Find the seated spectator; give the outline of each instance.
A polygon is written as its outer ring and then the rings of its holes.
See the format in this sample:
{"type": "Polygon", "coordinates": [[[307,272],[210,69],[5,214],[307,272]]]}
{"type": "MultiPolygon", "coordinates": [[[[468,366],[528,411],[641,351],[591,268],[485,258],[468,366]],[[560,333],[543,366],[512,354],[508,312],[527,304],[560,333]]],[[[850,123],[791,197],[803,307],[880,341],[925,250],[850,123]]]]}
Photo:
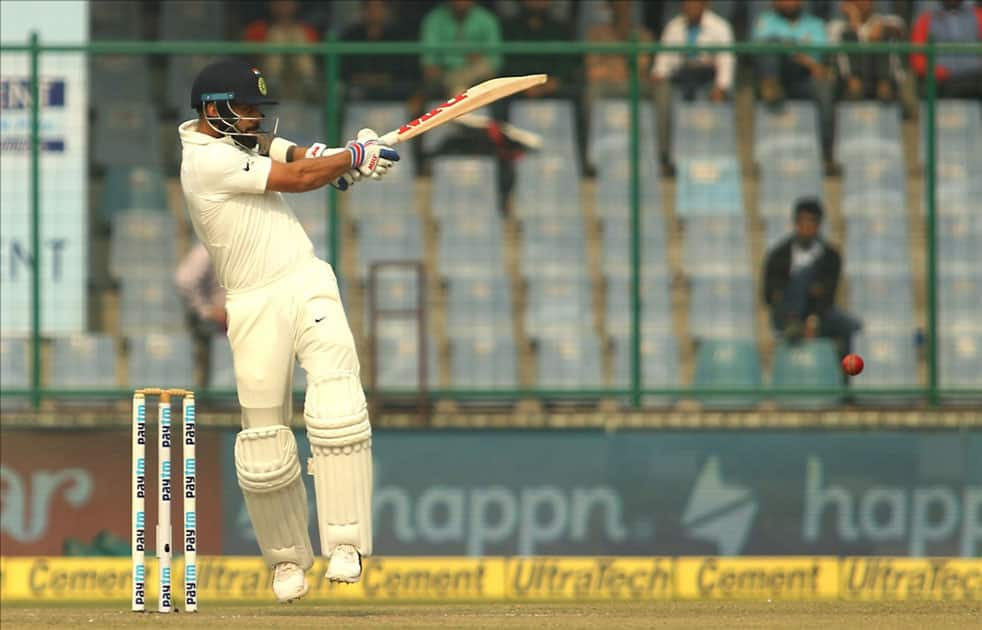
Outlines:
{"type": "MultiPolygon", "coordinates": [[[[924,12],[917,17],[912,30],[912,42],[918,44],[931,43],[982,43],[982,7],[974,6],[972,2],[960,0],[941,0],[938,7],[924,12]]],[[[938,96],[947,98],[982,97],[982,56],[975,54],[960,54],[942,53],[936,57],[935,75],[938,88],[938,96]]],[[[927,57],[922,54],[916,53],[911,55],[911,63],[917,76],[922,79],[927,75],[927,57]]]]}
{"type": "MultiPolygon", "coordinates": [[[[418,67],[411,57],[403,55],[387,55],[382,63],[377,55],[347,55],[341,65],[342,77],[346,85],[348,98],[362,99],[370,92],[372,99],[389,99],[398,100],[408,98],[418,84],[418,67]]],[[[392,4],[390,0],[361,0],[361,20],[347,29],[340,38],[347,42],[371,42],[404,41],[411,39],[408,32],[401,28],[391,14],[392,4]]]]}
{"type": "Polygon", "coordinates": [[[196,242],[181,261],[175,273],[174,282],[185,308],[186,324],[194,342],[195,364],[203,373],[196,375],[195,381],[206,385],[207,376],[210,372],[210,341],[213,334],[226,331],[227,319],[225,304],[225,291],[219,284],[211,262],[209,253],[202,243],[196,242]]]}
{"type": "MultiPolygon", "coordinates": [[[[322,96],[315,57],[309,54],[270,54],[263,56],[259,63],[264,70],[265,74],[275,80],[277,93],[282,100],[316,100],[322,96]]],[[[316,43],[319,38],[316,30],[311,26],[297,19],[298,3],[294,0],[272,0],[267,3],[268,18],[255,21],[246,27],[244,37],[245,41],[282,44],[287,43],[316,43]]]]}
{"type": "MultiPolygon", "coordinates": [[[[500,25],[496,16],[490,11],[470,0],[448,0],[430,11],[423,20],[421,31],[422,42],[426,44],[458,43],[487,44],[495,45],[501,41],[500,25]]],[[[442,98],[458,93],[497,74],[502,62],[500,54],[487,54],[476,51],[467,53],[449,52],[432,52],[421,55],[427,98],[442,98]]]]}
{"type": "MultiPolygon", "coordinates": [[[[549,78],[545,84],[531,88],[523,93],[523,96],[534,98],[552,97],[569,95],[575,80],[575,73],[578,65],[578,57],[569,55],[546,55],[534,54],[510,54],[505,58],[503,74],[507,76],[518,76],[548,72],[549,78]]],[[[516,17],[503,22],[502,29],[504,39],[510,41],[569,41],[573,39],[571,27],[551,16],[551,0],[524,0],[516,17]]]]}
{"type": "MultiPolygon", "coordinates": [[[[904,73],[897,54],[854,53],[850,54],[839,53],[836,57],[836,64],[842,86],[840,91],[850,100],[875,98],[888,103],[895,100],[904,73]]],[[[829,25],[829,39],[833,42],[852,42],[869,43],[902,41],[905,34],[905,24],[901,18],[894,15],[875,13],[873,0],[843,0],[839,6],[846,19],[833,20],[829,25]]]]}
{"type": "Polygon", "coordinates": [[[776,245],[767,255],[764,270],[764,301],[770,308],[773,327],[786,339],[793,341],[803,338],[828,337],[836,340],[842,357],[850,352],[852,335],[862,327],[858,319],[834,306],[841,268],[841,258],[837,251],[819,235],[823,214],[822,204],[817,198],[803,198],[796,201],[793,214],[794,233],[776,245]]]}
{"type": "MultiPolygon", "coordinates": [[[[626,95],[629,88],[629,75],[628,64],[623,54],[591,54],[586,55],[586,76],[590,101],[597,97],[626,95]]],[[[629,0],[608,0],[611,17],[610,24],[592,26],[586,34],[589,42],[630,42],[636,32],[640,42],[653,42],[651,31],[637,23],[633,3],[629,0]]],[[[642,78],[646,76],[650,65],[650,55],[641,53],[638,60],[638,68],[642,78]]]]}
{"type": "MultiPolygon", "coordinates": [[[[674,173],[671,157],[671,139],[672,91],[679,91],[685,100],[693,101],[699,93],[706,92],[711,100],[719,102],[729,97],[732,91],[735,62],[734,54],[728,52],[702,53],[686,53],[664,52],[657,55],[652,71],[653,93],[658,115],[658,142],[663,173],[668,177],[674,173]]],[[[662,44],[677,45],[726,45],[734,42],[731,24],[708,8],[709,0],[682,0],[681,13],[670,20],[664,30],[661,40],[662,44]]]]}
{"type": "MultiPolygon", "coordinates": [[[[785,98],[815,100],[819,113],[823,155],[827,174],[839,172],[832,159],[834,114],[832,86],[828,70],[822,62],[821,54],[813,51],[793,51],[787,53],[758,55],[756,59],[760,96],[767,104],[778,107],[785,98]]],[[[760,42],[770,42],[790,44],[813,44],[822,45],[826,43],[826,31],[824,21],[804,12],[801,0],[773,0],[773,9],[762,13],[754,26],[753,39],[760,42]]]]}

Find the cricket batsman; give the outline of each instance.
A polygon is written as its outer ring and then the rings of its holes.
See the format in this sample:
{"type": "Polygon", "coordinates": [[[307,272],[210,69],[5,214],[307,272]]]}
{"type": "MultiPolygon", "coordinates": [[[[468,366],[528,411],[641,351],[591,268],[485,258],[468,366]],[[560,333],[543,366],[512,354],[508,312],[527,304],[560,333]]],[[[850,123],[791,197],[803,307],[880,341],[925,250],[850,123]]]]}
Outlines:
{"type": "Polygon", "coordinates": [[[365,128],[343,148],[329,149],[319,142],[304,148],[277,136],[264,111],[275,104],[261,71],[241,61],[222,61],[204,68],[192,84],[190,103],[199,116],[178,126],[182,146],[181,183],[193,229],[210,254],[219,282],[226,291],[227,326],[243,423],[234,447],[236,474],[262,555],[273,572],[273,591],[280,603],[296,600],[307,592],[306,572],[313,566],[313,549],[308,533],[308,507],[297,446],[290,428],[293,363],[297,358],[307,375],[304,416],[312,453],[309,470],[313,477],[321,551],[328,558],[327,579],[351,584],[361,579],[361,558],[372,552],[371,494],[372,490],[371,430],[354,341],[340,299],[337,281],[331,266],[315,256],[313,245],[281,193],[300,193],[331,185],[344,190],[363,178],[379,180],[399,157],[398,152],[378,142],[376,133],[365,128]]]}

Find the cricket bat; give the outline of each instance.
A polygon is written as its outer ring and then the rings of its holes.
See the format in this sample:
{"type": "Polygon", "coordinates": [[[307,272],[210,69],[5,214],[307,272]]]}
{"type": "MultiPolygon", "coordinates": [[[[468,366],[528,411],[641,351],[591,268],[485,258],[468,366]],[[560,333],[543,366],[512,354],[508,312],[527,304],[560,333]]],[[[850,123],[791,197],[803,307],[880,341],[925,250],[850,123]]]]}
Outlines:
{"type": "Polygon", "coordinates": [[[545,73],[514,77],[502,77],[488,80],[471,87],[425,114],[381,136],[378,142],[390,146],[408,140],[486,105],[534,86],[545,83],[548,77],[545,73]]]}

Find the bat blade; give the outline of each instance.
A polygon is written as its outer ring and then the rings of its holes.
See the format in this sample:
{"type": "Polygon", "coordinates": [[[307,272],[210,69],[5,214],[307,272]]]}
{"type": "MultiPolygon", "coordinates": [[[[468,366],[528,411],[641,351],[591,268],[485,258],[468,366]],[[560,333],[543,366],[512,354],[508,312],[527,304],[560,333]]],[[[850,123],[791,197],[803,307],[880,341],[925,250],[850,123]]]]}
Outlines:
{"type": "Polygon", "coordinates": [[[405,141],[491,103],[545,82],[548,77],[545,73],[514,77],[502,77],[488,80],[470,88],[423,115],[381,136],[380,143],[390,146],[405,141]]]}

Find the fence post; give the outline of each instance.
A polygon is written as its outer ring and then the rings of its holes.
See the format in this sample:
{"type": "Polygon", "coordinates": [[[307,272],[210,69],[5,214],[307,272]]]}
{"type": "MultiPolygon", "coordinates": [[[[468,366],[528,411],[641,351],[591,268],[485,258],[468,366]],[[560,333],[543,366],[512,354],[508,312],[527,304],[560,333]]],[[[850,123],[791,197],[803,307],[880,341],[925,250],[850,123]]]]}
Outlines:
{"type": "Polygon", "coordinates": [[[31,285],[32,318],[31,325],[32,349],[31,389],[32,406],[36,409],[40,408],[41,396],[41,305],[40,285],[41,281],[40,210],[40,73],[39,68],[40,46],[38,33],[35,31],[30,34],[30,78],[31,102],[30,119],[31,139],[30,143],[31,193],[31,264],[32,268],[31,285]]]}
{"type": "Polygon", "coordinates": [[[631,40],[633,46],[628,62],[629,73],[630,121],[631,128],[629,153],[630,171],[631,239],[631,365],[631,406],[636,409],[641,406],[642,374],[641,353],[641,245],[640,184],[640,135],[641,131],[639,102],[640,94],[638,59],[638,31],[634,30],[631,40]]]}
{"type": "MultiPolygon", "coordinates": [[[[325,56],[325,75],[326,87],[324,108],[325,114],[325,127],[328,146],[340,146],[340,113],[341,102],[339,81],[340,83],[339,53],[329,50],[325,56]]],[[[342,274],[340,267],[341,260],[337,190],[332,186],[328,186],[328,219],[329,225],[328,244],[329,250],[328,257],[335,274],[340,281],[342,274]]],[[[336,37],[332,32],[328,34],[327,41],[329,45],[336,41],[336,37]]]]}
{"type": "Polygon", "coordinates": [[[936,285],[937,277],[936,222],[936,101],[937,89],[935,73],[936,69],[935,45],[931,44],[926,51],[927,59],[926,141],[925,162],[926,235],[927,241],[927,265],[926,284],[928,332],[927,337],[928,365],[929,403],[933,407],[938,405],[938,342],[936,285]]]}

